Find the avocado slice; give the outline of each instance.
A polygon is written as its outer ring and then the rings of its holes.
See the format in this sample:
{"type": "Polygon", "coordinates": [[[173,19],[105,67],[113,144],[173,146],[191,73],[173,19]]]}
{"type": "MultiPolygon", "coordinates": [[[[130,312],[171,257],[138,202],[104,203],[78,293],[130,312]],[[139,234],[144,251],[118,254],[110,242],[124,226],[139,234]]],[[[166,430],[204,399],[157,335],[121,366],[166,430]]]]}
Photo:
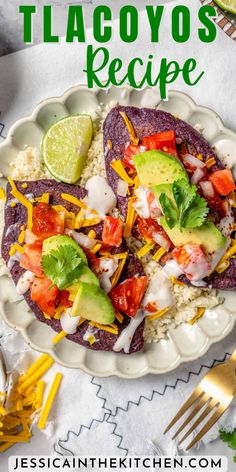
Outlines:
{"type": "Polygon", "coordinates": [[[186,179],[188,182],[188,176],[182,164],[176,157],[161,151],[152,150],[133,156],[133,160],[138,174],[139,179],[142,185],[149,188],[156,185],[165,184],[170,184],[179,179],[186,179]]]}
{"type": "Polygon", "coordinates": [[[168,225],[165,217],[160,217],[160,223],[163,228],[173,243],[177,248],[183,245],[190,243],[195,243],[201,245],[206,251],[209,254],[215,253],[217,251],[222,249],[226,244],[227,240],[216,227],[212,222],[208,221],[198,228],[190,229],[183,228],[181,231],[177,226],[171,229],[168,225]]]}
{"type": "Polygon", "coordinates": [[[84,252],[78,244],[71,238],[67,236],[63,235],[59,235],[57,236],[53,236],[44,240],[43,245],[43,255],[47,255],[48,254],[53,250],[57,249],[60,246],[67,246],[69,245],[73,247],[77,252],[81,258],[82,262],[87,265],[88,265],[87,257],[86,256],[84,252]]]}
{"type": "Polygon", "coordinates": [[[108,296],[98,287],[94,285],[80,282],[79,286],[72,308],[71,316],[80,316],[84,318],[101,324],[106,325],[113,323],[115,316],[115,312],[111,302],[108,296]]]}
{"type": "Polygon", "coordinates": [[[100,287],[99,280],[89,267],[85,266],[87,265],[82,265],[78,276],[78,281],[76,282],[72,285],[67,288],[67,289],[70,293],[70,297],[69,297],[72,302],[75,298],[79,289],[80,283],[81,282],[82,282],[99,287],[100,287]]]}
{"type": "Polygon", "coordinates": [[[158,202],[161,194],[166,194],[174,204],[174,200],[172,190],[172,184],[161,184],[159,185],[154,185],[156,186],[152,187],[152,190],[158,202]]]}

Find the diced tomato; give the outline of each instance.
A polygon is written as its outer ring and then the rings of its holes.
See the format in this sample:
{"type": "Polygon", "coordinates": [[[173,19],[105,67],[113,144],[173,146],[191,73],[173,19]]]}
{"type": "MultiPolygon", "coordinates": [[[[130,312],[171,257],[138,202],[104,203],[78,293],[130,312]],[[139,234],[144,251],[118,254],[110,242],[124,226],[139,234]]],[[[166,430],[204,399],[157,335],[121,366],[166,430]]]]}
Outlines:
{"type": "Polygon", "coordinates": [[[208,273],[211,267],[210,263],[207,256],[204,252],[200,245],[194,243],[190,243],[173,250],[173,256],[176,261],[181,269],[186,275],[190,280],[200,280],[204,278],[208,273]]]}
{"type": "Polygon", "coordinates": [[[213,172],[209,177],[209,179],[212,183],[215,189],[218,193],[220,195],[225,196],[230,195],[228,194],[236,189],[234,179],[232,173],[229,169],[223,169],[225,170],[221,170],[213,172]]]}
{"type": "Polygon", "coordinates": [[[64,233],[65,221],[65,214],[56,212],[51,205],[47,203],[42,202],[33,208],[33,223],[32,232],[36,235],[42,240],[52,236],[64,233]]]}
{"type": "Polygon", "coordinates": [[[148,242],[152,243],[156,243],[159,244],[157,241],[157,234],[163,237],[166,241],[166,246],[168,247],[173,246],[168,236],[161,226],[158,224],[159,223],[151,218],[146,219],[138,218],[137,219],[137,227],[139,235],[139,236],[148,242]]]}
{"type": "Polygon", "coordinates": [[[41,276],[43,276],[43,272],[41,264],[42,258],[42,245],[41,241],[37,242],[33,243],[35,244],[25,244],[24,249],[24,253],[21,259],[20,264],[21,267],[32,272],[36,275],[40,277],[41,276]]]}
{"type": "Polygon", "coordinates": [[[171,130],[172,131],[166,131],[149,136],[145,137],[141,140],[141,144],[149,150],[160,150],[175,156],[177,156],[176,142],[175,137],[175,132],[171,130]]]}
{"type": "Polygon", "coordinates": [[[128,145],[125,150],[123,161],[125,165],[125,167],[127,167],[133,170],[134,169],[133,156],[134,156],[146,151],[147,150],[144,146],[136,145],[131,143],[131,144],[128,145]]]}
{"type": "Polygon", "coordinates": [[[116,310],[121,311],[125,314],[130,317],[134,317],[140,307],[142,299],[144,295],[147,285],[147,279],[146,275],[141,277],[133,277],[126,280],[112,289],[109,295],[113,305],[116,310]]]}
{"type": "Polygon", "coordinates": [[[69,300],[70,294],[71,293],[67,290],[63,290],[59,292],[58,300],[58,304],[60,307],[60,305],[66,308],[67,308],[71,307],[73,303],[69,300]]]}
{"type": "Polygon", "coordinates": [[[123,224],[121,219],[112,217],[110,216],[106,216],[104,223],[102,238],[103,243],[112,246],[114,246],[119,247],[122,242],[122,230],[123,224]]]}
{"type": "Polygon", "coordinates": [[[51,317],[53,317],[55,310],[59,294],[59,289],[55,286],[53,286],[52,282],[48,278],[44,277],[36,277],[32,285],[31,290],[31,297],[32,301],[36,302],[39,307],[43,312],[51,317]]]}

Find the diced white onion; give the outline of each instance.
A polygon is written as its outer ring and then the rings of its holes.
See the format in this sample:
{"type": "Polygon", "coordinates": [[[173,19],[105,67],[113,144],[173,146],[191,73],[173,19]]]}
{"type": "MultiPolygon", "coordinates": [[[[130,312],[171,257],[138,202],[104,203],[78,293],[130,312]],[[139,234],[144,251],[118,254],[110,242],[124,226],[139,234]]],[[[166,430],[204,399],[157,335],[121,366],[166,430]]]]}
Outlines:
{"type": "Polygon", "coordinates": [[[157,232],[153,232],[152,237],[154,241],[162,247],[168,252],[170,248],[170,242],[161,234],[157,232]]]}
{"type": "Polygon", "coordinates": [[[194,156],[190,154],[186,154],[183,159],[184,159],[185,163],[186,162],[192,166],[196,168],[203,168],[205,167],[205,163],[199,159],[194,156]]]}
{"type": "Polygon", "coordinates": [[[117,191],[117,195],[122,197],[126,197],[128,190],[128,183],[121,179],[118,180],[117,191]]]}
{"type": "Polygon", "coordinates": [[[90,238],[86,235],[80,232],[78,232],[71,230],[65,231],[65,233],[71,237],[80,245],[88,249],[93,249],[95,246],[97,242],[95,239],[90,238]]]}
{"type": "Polygon", "coordinates": [[[203,181],[199,184],[202,190],[204,197],[209,198],[214,198],[215,194],[214,188],[211,182],[209,181],[203,181]]]}
{"type": "Polygon", "coordinates": [[[17,250],[14,255],[10,257],[7,264],[7,268],[11,271],[11,269],[12,269],[15,262],[20,262],[20,261],[22,257],[22,256],[17,250]]]}
{"type": "Polygon", "coordinates": [[[134,202],[133,205],[134,208],[140,217],[146,219],[150,217],[150,211],[147,199],[147,194],[148,190],[142,186],[139,186],[136,191],[135,194],[137,198],[137,201],[134,202]]]}
{"type": "Polygon", "coordinates": [[[204,176],[204,171],[202,169],[198,168],[194,171],[194,172],[191,178],[191,184],[194,185],[198,184],[200,181],[204,176]]]}

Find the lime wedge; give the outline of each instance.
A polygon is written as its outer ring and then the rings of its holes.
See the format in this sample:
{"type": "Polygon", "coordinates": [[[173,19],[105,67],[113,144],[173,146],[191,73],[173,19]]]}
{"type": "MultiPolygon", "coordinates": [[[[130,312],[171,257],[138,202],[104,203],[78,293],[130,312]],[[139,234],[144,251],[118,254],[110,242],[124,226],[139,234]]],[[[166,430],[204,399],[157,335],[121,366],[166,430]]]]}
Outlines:
{"type": "Polygon", "coordinates": [[[57,180],[71,184],[76,183],[80,177],[86,160],[88,149],[89,149],[92,137],[92,121],[89,115],[77,115],[67,117],[57,122],[51,126],[45,135],[42,144],[42,153],[44,162],[50,172],[57,180]]]}
{"type": "Polygon", "coordinates": [[[236,14],[236,0],[215,0],[215,3],[222,9],[229,12],[236,14]]]}

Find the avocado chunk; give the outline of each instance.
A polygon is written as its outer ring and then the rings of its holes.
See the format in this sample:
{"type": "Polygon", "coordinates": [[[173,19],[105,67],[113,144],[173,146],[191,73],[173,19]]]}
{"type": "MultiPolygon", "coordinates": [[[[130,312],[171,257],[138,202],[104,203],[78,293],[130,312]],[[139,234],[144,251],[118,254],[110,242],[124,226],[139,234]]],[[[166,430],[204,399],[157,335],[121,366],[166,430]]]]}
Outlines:
{"type": "Polygon", "coordinates": [[[139,179],[141,183],[144,187],[150,188],[156,185],[165,184],[170,184],[179,179],[184,179],[188,180],[187,174],[181,162],[175,157],[169,154],[165,153],[161,151],[152,150],[137,155],[132,157],[138,174],[139,179]]]}
{"type": "Polygon", "coordinates": [[[172,184],[159,184],[161,185],[157,185],[153,187],[152,186],[152,190],[158,202],[161,194],[166,194],[173,203],[174,201],[172,190],[172,184]]]}
{"type": "Polygon", "coordinates": [[[84,252],[78,244],[71,238],[67,236],[63,235],[59,235],[57,236],[53,236],[44,240],[43,245],[43,255],[47,255],[53,250],[58,249],[59,246],[67,246],[69,245],[73,247],[77,252],[81,259],[84,264],[88,265],[87,257],[86,256],[84,252]]]}
{"type": "Polygon", "coordinates": [[[160,217],[160,223],[163,228],[173,243],[177,248],[183,245],[190,243],[195,243],[203,247],[208,254],[212,254],[221,249],[226,245],[227,240],[216,227],[212,222],[208,221],[198,228],[190,229],[183,228],[181,231],[177,226],[171,229],[168,225],[165,217],[160,217]]]}
{"type": "Polygon", "coordinates": [[[82,282],[100,287],[99,280],[89,267],[85,265],[81,265],[81,267],[78,274],[78,280],[72,285],[67,288],[67,289],[70,293],[70,297],[69,297],[72,302],[75,298],[79,289],[80,283],[81,282],[82,282]]]}
{"type": "Polygon", "coordinates": [[[101,324],[106,325],[113,323],[115,318],[115,314],[114,309],[110,300],[108,296],[98,287],[92,284],[88,284],[80,281],[79,287],[72,307],[72,316],[80,316],[84,318],[101,324]]]}

